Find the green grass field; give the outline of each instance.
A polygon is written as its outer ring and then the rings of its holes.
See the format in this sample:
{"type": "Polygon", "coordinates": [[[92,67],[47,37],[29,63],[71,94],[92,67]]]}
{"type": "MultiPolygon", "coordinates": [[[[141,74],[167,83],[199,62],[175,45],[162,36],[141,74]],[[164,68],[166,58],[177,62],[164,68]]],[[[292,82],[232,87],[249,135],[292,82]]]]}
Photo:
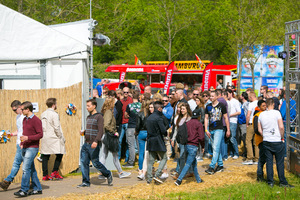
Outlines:
{"type": "Polygon", "coordinates": [[[182,192],[180,193],[175,193],[164,196],[170,199],[207,199],[211,200],[228,199],[232,199],[232,200],[236,199],[247,200],[251,199],[260,200],[270,200],[274,199],[289,200],[300,200],[300,178],[293,174],[287,173],[287,179],[289,183],[295,186],[295,188],[285,188],[279,187],[278,178],[274,177],[276,182],[275,186],[272,188],[267,185],[267,183],[250,183],[234,184],[229,186],[214,188],[210,188],[199,192],[189,193],[182,192]]]}

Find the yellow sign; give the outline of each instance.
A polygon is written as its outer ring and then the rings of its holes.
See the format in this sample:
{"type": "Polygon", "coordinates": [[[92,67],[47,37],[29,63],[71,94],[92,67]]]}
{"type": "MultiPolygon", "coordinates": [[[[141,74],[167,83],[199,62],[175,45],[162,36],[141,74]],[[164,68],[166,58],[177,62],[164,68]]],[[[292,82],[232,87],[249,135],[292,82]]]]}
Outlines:
{"type": "MultiPolygon", "coordinates": [[[[204,70],[205,66],[203,65],[202,64],[200,68],[200,63],[197,61],[175,61],[174,63],[178,70],[204,70]]],[[[149,65],[167,65],[170,63],[167,61],[147,61],[146,64],[149,65]]],[[[208,64],[211,62],[208,60],[202,60],[203,63],[208,64]]]]}

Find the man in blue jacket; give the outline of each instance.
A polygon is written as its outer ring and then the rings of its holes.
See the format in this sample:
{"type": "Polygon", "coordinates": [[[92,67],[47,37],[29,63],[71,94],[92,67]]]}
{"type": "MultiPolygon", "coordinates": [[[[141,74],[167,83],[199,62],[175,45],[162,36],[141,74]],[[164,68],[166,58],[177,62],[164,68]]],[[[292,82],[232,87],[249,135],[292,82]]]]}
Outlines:
{"type": "Polygon", "coordinates": [[[169,123],[169,128],[170,126],[170,124],[173,113],[173,108],[170,103],[169,100],[168,96],[166,95],[165,94],[162,100],[163,102],[163,107],[164,105],[162,112],[166,118],[167,118],[169,123]]]}
{"type": "MultiPolygon", "coordinates": [[[[286,100],[284,100],[280,109],[280,112],[282,116],[284,127],[284,140],[286,145],[286,109],[287,105],[286,98],[286,94],[284,94],[284,99],[286,100]]],[[[293,124],[292,122],[295,120],[296,114],[296,101],[291,98],[290,99],[290,123],[293,124]]],[[[286,157],[286,147],[285,145],[284,157],[286,157]]]]}
{"type": "Polygon", "coordinates": [[[149,158],[147,170],[147,183],[150,184],[152,180],[152,178],[159,184],[163,183],[163,182],[159,177],[167,161],[166,146],[165,147],[164,137],[167,136],[167,131],[162,118],[163,114],[159,110],[163,108],[163,106],[162,102],[158,101],[154,102],[154,112],[148,117],[146,122],[147,132],[148,133],[147,138],[147,149],[149,152],[149,158]],[[152,171],[153,165],[157,156],[159,156],[161,159],[159,166],[156,172],[154,178],[152,175],[152,171]]]}

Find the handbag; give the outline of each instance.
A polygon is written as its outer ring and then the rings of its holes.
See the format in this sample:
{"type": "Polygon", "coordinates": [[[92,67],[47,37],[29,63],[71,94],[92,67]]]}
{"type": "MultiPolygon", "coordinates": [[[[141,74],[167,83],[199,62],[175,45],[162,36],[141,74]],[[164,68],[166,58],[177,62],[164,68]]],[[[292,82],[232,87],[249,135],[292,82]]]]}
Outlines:
{"type": "Polygon", "coordinates": [[[103,142],[103,143],[107,148],[110,152],[118,152],[119,150],[119,138],[113,134],[109,132],[106,132],[102,142],[103,142]]]}

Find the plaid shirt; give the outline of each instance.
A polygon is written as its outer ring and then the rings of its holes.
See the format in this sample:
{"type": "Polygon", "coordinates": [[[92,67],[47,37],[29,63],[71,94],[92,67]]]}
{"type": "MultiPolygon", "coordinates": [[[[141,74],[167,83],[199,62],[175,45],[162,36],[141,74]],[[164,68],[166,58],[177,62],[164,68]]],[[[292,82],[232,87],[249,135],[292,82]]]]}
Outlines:
{"type": "Polygon", "coordinates": [[[85,135],[85,138],[86,142],[92,144],[90,143],[97,142],[97,143],[101,142],[101,139],[103,135],[104,129],[104,120],[101,114],[99,113],[95,113],[95,114],[87,116],[85,135]]]}

